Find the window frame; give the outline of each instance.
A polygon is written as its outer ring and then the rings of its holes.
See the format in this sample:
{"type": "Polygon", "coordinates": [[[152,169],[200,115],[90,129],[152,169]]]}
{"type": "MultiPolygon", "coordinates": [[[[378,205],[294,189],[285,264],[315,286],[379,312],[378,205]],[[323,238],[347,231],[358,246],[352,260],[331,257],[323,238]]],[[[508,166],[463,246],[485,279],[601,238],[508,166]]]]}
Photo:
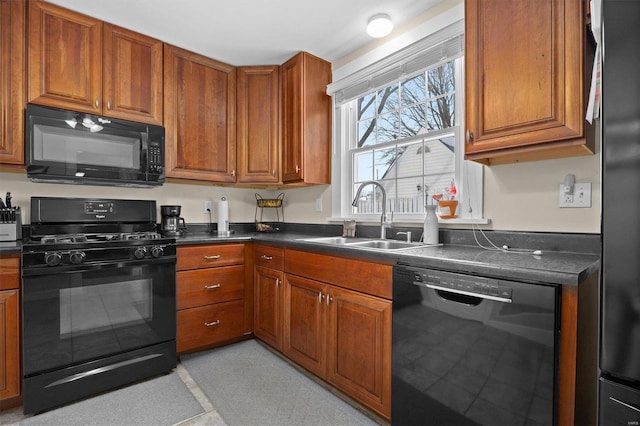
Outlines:
{"type": "MultiPolygon", "coordinates": [[[[420,73],[454,60],[456,88],[455,95],[455,127],[432,131],[428,133],[373,146],[378,147],[391,146],[424,139],[429,139],[440,134],[454,133],[455,139],[454,176],[459,195],[458,218],[439,221],[446,223],[489,223],[483,216],[483,165],[464,160],[464,56],[465,55],[423,68],[420,73]]],[[[347,219],[363,222],[380,222],[380,213],[368,214],[356,213],[351,205],[354,193],[354,181],[352,152],[372,148],[351,148],[351,142],[357,140],[357,98],[376,91],[394,82],[370,90],[347,102],[338,103],[334,96],[333,100],[334,110],[334,133],[332,167],[332,182],[334,182],[332,194],[332,216],[329,220],[341,221],[347,219]]],[[[400,214],[393,212],[393,222],[410,224],[424,222],[424,212],[400,214]]],[[[406,75],[399,79],[400,81],[408,79],[413,75],[406,75]]],[[[391,218],[391,213],[387,211],[387,219],[391,218]]]]}

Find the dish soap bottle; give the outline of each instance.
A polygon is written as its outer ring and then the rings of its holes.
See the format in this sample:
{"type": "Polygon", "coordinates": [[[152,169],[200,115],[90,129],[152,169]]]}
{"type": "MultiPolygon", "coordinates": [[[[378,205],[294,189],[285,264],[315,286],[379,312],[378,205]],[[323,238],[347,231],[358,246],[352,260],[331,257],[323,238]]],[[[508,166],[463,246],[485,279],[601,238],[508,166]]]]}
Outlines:
{"type": "Polygon", "coordinates": [[[426,205],[425,208],[426,212],[424,221],[423,232],[423,244],[439,244],[439,234],[438,219],[436,213],[437,205],[426,205]]]}

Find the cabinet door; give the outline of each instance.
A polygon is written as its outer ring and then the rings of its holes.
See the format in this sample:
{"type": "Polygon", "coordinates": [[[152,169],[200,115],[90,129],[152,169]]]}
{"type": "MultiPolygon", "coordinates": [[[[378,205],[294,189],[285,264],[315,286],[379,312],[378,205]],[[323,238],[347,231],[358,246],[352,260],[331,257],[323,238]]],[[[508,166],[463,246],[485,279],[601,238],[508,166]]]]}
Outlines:
{"type": "Polygon", "coordinates": [[[19,310],[18,306],[19,296],[19,290],[10,290],[8,291],[0,291],[0,400],[16,397],[20,395],[20,370],[19,347],[19,310]]]}
{"type": "Polygon", "coordinates": [[[24,74],[26,46],[25,41],[25,23],[26,1],[0,0],[0,56],[2,60],[0,64],[0,163],[24,165],[24,116],[25,82],[24,74]]]}
{"type": "Polygon", "coordinates": [[[325,285],[321,283],[296,276],[285,274],[285,296],[283,353],[293,360],[315,374],[323,378],[326,376],[326,357],[325,334],[326,329],[324,313],[325,285]]]}
{"type": "Polygon", "coordinates": [[[532,2],[528,0],[503,1],[499,0],[466,0],[466,48],[465,52],[466,74],[466,126],[469,133],[465,152],[468,159],[484,160],[485,164],[593,153],[585,145],[585,104],[584,100],[585,70],[585,21],[584,2],[575,0],[543,0],[532,2]]]}
{"type": "Polygon", "coordinates": [[[103,72],[104,114],[113,117],[156,124],[162,124],[162,91],[163,87],[162,72],[163,54],[161,41],[105,22],[104,27],[103,57],[104,61],[103,72]]]}
{"type": "Polygon", "coordinates": [[[328,375],[327,380],[353,397],[388,418],[390,414],[391,366],[391,320],[392,310],[390,301],[330,286],[328,308],[328,375]]]}
{"type": "Polygon", "coordinates": [[[237,121],[238,183],[275,183],[279,181],[279,75],[278,66],[256,66],[238,68],[237,85],[237,121]]]}
{"type": "Polygon", "coordinates": [[[302,56],[296,55],[281,66],[282,96],[282,128],[283,132],[282,143],[282,178],[283,182],[288,182],[297,181],[302,179],[302,117],[303,110],[302,99],[302,56]]]}
{"type": "Polygon", "coordinates": [[[282,148],[282,182],[303,185],[314,184],[329,184],[331,180],[331,99],[326,93],[326,87],[331,81],[331,63],[305,52],[301,52],[281,66],[283,143],[282,148]]]}
{"type": "Polygon", "coordinates": [[[179,48],[165,44],[164,71],[164,120],[166,131],[167,177],[222,182],[235,182],[236,146],[236,71],[234,67],[179,48]]]}
{"type": "Polygon", "coordinates": [[[29,1],[29,68],[28,101],[44,105],[94,113],[101,113],[102,69],[102,21],[46,3],[29,1]]]}
{"type": "Polygon", "coordinates": [[[283,272],[259,266],[256,266],[254,277],[255,304],[254,315],[254,334],[260,339],[278,350],[282,350],[282,328],[283,324],[282,320],[283,308],[283,272]]]}

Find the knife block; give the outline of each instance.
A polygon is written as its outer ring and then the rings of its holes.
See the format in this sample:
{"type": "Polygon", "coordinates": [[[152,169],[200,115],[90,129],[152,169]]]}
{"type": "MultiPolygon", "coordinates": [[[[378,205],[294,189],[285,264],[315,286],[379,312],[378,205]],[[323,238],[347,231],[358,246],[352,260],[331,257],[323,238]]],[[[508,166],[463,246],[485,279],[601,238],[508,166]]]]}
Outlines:
{"type": "Polygon", "coordinates": [[[22,239],[22,229],[21,210],[19,206],[16,207],[0,209],[0,241],[16,241],[22,239]]]}

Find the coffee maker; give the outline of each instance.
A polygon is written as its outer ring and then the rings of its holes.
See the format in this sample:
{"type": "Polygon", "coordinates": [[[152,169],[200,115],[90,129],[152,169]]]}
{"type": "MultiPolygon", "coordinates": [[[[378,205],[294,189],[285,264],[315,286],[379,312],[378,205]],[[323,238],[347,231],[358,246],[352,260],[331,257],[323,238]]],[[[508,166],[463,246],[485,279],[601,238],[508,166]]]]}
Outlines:
{"type": "Polygon", "coordinates": [[[186,224],[184,219],[180,216],[181,210],[181,206],[177,205],[161,205],[161,234],[166,237],[179,237],[182,233],[186,231],[186,224]]]}

